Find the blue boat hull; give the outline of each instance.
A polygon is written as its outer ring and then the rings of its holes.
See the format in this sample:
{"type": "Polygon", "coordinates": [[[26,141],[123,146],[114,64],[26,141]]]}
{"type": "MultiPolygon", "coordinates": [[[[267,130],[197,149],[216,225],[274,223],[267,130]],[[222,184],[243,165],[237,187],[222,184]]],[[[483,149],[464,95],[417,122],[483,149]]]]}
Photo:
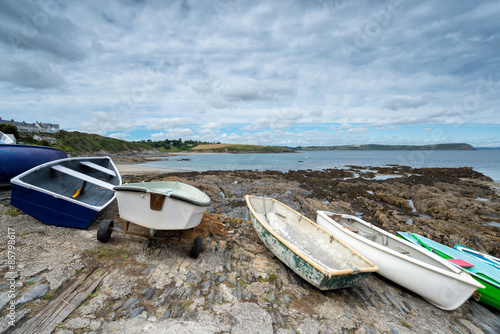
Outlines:
{"type": "Polygon", "coordinates": [[[121,184],[121,177],[110,157],[80,157],[62,159],[51,161],[35,167],[11,179],[11,205],[16,207],[44,223],[50,225],[85,229],[90,225],[97,215],[115,199],[114,187],[121,184]]]}
{"type": "Polygon", "coordinates": [[[11,205],[17,208],[48,225],[86,229],[94,219],[99,212],[91,209],[68,201],[62,198],[57,198],[51,195],[32,189],[27,189],[12,183],[11,188],[11,205]]]}
{"type": "Polygon", "coordinates": [[[0,144],[0,185],[6,185],[10,184],[10,180],[14,177],[34,167],[47,162],[65,158],[68,156],[64,151],[49,147],[28,145],[6,144],[0,144]]]}

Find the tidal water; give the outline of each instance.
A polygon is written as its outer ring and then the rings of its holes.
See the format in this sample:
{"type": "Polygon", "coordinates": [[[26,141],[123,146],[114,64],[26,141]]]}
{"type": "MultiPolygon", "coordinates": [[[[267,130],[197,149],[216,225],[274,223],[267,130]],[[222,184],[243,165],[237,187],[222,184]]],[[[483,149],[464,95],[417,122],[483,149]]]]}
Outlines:
{"type": "Polygon", "coordinates": [[[381,167],[391,165],[406,165],[414,168],[429,167],[469,167],[490,177],[496,182],[500,182],[500,150],[472,150],[470,151],[314,151],[290,153],[242,154],[226,154],[220,153],[192,154],[173,156],[165,160],[144,163],[142,165],[178,171],[238,170],[274,170],[281,171],[310,169],[315,170],[321,170],[331,168],[343,168],[348,165],[381,167]]]}

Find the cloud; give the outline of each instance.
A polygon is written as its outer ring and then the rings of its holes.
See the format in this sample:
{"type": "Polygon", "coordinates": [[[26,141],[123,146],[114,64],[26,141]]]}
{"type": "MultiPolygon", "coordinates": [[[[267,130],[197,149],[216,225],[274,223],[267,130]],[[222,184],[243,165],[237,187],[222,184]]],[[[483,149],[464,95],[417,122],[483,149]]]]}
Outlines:
{"type": "Polygon", "coordinates": [[[229,100],[241,100],[245,101],[260,100],[276,100],[280,98],[292,95],[294,91],[293,87],[290,83],[271,80],[269,81],[261,81],[247,77],[230,77],[217,88],[220,93],[220,95],[229,100]]]}
{"type": "Polygon", "coordinates": [[[149,130],[154,130],[184,126],[194,123],[194,118],[188,117],[174,117],[172,118],[151,118],[145,119],[141,121],[140,125],[145,126],[149,130]]]}
{"type": "Polygon", "coordinates": [[[172,129],[168,129],[168,130],[157,133],[153,133],[150,135],[152,140],[155,141],[159,141],[167,139],[176,139],[180,138],[184,140],[192,139],[194,136],[195,138],[194,133],[192,129],[186,128],[176,128],[172,129]]]}
{"type": "Polygon", "coordinates": [[[88,53],[86,37],[76,24],[66,17],[66,7],[63,1],[39,1],[35,2],[23,0],[19,0],[14,2],[3,2],[0,6],[0,41],[8,45],[14,50],[18,48],[33,51],[35,50],[62,60],[71,61],[78,61],[84,59],[88,53]]]}
{"type": "Polygon", "coordinates": [[[222,125],[216,122],[210,122],[202,125],[201,127],[205,129],[220,129],[224,127],[224,125],[222,125]]]}
{"type": "Polygon", "coordinates": [[[154,141],[161,141],[167,139],[167,134],[165,132],[161,132],[159,133],[154,133],[150,134],[151,140],[154,141]]]}
{"type": "Polygon", "coordinates": [[[338,126],[338,130],[345,130],[350,129],[353,127],[348,123],[343,123],[339,128],[338,126]]]}
{"type": "Polygon", "coordinates": [[[4,59],[4,63],[0,68],[0,79],[16,85],[38,89],[60,87],[66,82],[55,66],[41,59],[27,59],[17,56],[13,56],[4,59]]]}
{"type": "Polygon", "coordinates": [[[347,129],[347,133],[354,134],[360,133],[367,132],[370,130],[366,128],[358,127],[360,128],[352,128],[348,130],[347,129]]]}
{"type": "Polygon", "coordinates": [[[167,129],[169,130],[165,132],[168,138],[188,138],[194,135],[194,133],[192,129],[188,128],[175,128],[171,129],[167,129]]]}
{"type": "Polygon", "coordinates": [[[299,111],[293,110],[279,110],[271,117],[262,117],[257,119],[253,121],[253,125],[249,125],[242,128],[243,131],[247,131],[250,130],[255,131],[259,131],[268,128],[272,130],[285,130],[290,128],[296,123],[303,117],[303,113],[299,111]]]}
{"type": "Polygon", "coordinates": [[[125,133],[111,133],[113,134],[109,134],[109,137],[122,140],[127,140],[129,138],[129,134],[125,133]]]}
{"type": "Polygon", "coordinates": [[[208,105],[215,108],[220,109],[230,108],[232,104],[230,102],[220,98],[211,98],[207,100],[208,105]]]}
{"type": "Polygon", "coordinates": [[[399,127],[389,126],[387,127],[376,127],[377,130],[396,130],[400,129],[399,127]]]}
{"type": "Polygon", "coordinates": [[[430,103],[430,94],[426,94],[423,96],[419,96],[415,97],[409,96],[394,96],[388,99],[382,104],[383,108],[393,110],[395,111],[403,109],[412,109],[420,107],[426,105],[430,103]]]}
{"type": "Polygon", "coordinates": [[[109,131],[113,132],[126,130],[127,131],[131,131],[137,128],[135,124],[129,120],[116,116],[112,116],[103,111],[95,112],[91,115],[94,116],[89,121],[81,122],[79,129],[84,132],[94,133],[104,135],[109,131]]]}

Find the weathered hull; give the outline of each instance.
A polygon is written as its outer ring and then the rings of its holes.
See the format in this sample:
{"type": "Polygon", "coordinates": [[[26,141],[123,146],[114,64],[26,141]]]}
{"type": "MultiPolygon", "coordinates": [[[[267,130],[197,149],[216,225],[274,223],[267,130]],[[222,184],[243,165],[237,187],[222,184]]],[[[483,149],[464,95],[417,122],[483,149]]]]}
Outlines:
{"type": "MultiPolygon", "coordinates": [[[[346,265],[339,269],[326,270],[319,265],[312,252],[308,252],[303,249],[298,249],[288,242],[294,242],[289,240],[284,240],[274,231],[270,230],[269,225],[263,222],[257,215],[253,209],[248,196],[247,197],[247,202],[250,208],[252,225],[262,241],[271,252],[279,259],[298,275],[311,284],[319,289],[324,290],[336,289],[350,287],[358,284],[365,279],[373,272],[377,271],[378,268],[364,259],[353,250],[335,240],[325,231],[304,217],[303,222],[304,226],[313,224],[314,225],[309,231],[317,231],[313,238],[319,245],[324,246],[321,250],[318,245],[318,252],[322,252],[326,248],[331,247],[332,255],[336,247],[339,252],[343,252],[350,255],[351,258],[345,258],[345,262],[353,262],[356,264],[350,267],[346,265]]],[[[291,208],[289,212],[294,212],[291,208]]]]}
{"type": "Polygon", "coordinates": [[[4,144],[0,144],[0,185],[6,185],[10,184],[10,180],[14,177],[34,167],[47,162],[59,159],[66,158],[67,154],[63,151],[54,148],[30,145],[4,144]]]}
{"type": "MultiPolygon", "coordinates": [[[[379,237],[383,240],[382,244],[373,241],[350,231],[340,224],[332,219],[323,211],[318,211],[317,221],[319,225],[323,227],[338,238],[355,249],[379,267],[379,274],[421,296],[433,305],[446,310],[456,309],[469,299],[475,291],[482,286],[466,273],[459,270],[439,257],[422,249],[408,242],[390,234],[374,226],[369,227],[374,230],[373,240],[379,237]],[[413,253],[409,256],[401,253],[383,245],[390,242],[397,244],[413,253]]],[[[356,221],[363,225],[368,224],[357,217],[347,215],[338,215],[345,219],[351,221],[356,221]]]]}
{"type": "Polygon", "coordinates": [[[371,273],[369,272],[365,273],[351,274],[329,277],[324,274],[315,268],[281,242],[265,229],[256,218],[256,217],[252,215],[251,220],[254,228],[262,241],[271,252],[297,274],[309,283],[321,290],[326,290],[344,288],[354,286],[358,284],[368,277],[371,273]]]}

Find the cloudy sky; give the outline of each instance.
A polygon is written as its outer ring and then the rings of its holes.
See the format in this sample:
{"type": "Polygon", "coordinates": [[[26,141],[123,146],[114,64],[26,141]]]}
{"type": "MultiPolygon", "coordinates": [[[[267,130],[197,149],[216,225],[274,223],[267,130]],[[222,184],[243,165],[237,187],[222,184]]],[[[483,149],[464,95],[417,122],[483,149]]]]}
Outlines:
{"type": "Polygon", "coordinates": [[[404,0],[382,1],[284,0],[273,1],[237,0],[142,0],[88,1],[66,0],[1,0],[0,8],[0,118],[57,123],[64,129],[95,133],[125,140],[195,139],[212,142],[285,145],[400,144],[419,144],[466,142],[476,146],[500,146],[500,1],[420,1],[404,0]]]}

